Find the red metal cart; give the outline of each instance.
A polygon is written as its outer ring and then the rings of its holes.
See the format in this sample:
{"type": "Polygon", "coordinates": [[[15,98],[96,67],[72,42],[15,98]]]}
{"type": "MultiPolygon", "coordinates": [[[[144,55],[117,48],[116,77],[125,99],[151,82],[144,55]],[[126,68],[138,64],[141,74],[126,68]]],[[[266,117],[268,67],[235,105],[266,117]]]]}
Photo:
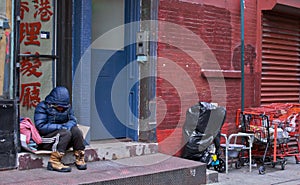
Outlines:
{"type": "Polygon", "coordinates": [[[255,161],[262,164],[259,168],[259,173],[264,175],[265,171],[264,164],[271,164],[274,168],[276,164],[280,164],[282,169],[284,169],[286,164],[286,157],[294,156],[298,164],[300,160],[300,141],[299,143],[300,135],[300,104],[271,104],[271,105],[254,108],[249,108],[242,112],[239,110],[237,113],[237,120],[236,124],[240,127],[241,131],[248,133],[253,133],[255,139],[253,143],[253,157],[255,161]]]}

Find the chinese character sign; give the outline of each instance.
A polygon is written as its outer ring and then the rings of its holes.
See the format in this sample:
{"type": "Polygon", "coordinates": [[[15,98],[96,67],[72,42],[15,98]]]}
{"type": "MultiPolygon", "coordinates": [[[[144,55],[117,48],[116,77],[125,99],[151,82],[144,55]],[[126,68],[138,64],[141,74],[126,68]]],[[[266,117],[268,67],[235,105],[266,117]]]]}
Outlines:
{"type": "Polygon", "coordinates": [[[20,116],[33,118],[35,108],[40,101],[44,99],[46,95],[50,92],[53,87],[53,75],[54,63],[53,59],[43,58],[37,57],[40,55],[52,55],[54,50],[54,40],[55,35],[53,31],[54,30],[54,4],[53,0],[21,0],[20,13],[21,22],[20,23],[20,48],[22,56],[20,60],[20,116]],[[49,37],[41,37],[42,33],[49,33],[49,37]]]}

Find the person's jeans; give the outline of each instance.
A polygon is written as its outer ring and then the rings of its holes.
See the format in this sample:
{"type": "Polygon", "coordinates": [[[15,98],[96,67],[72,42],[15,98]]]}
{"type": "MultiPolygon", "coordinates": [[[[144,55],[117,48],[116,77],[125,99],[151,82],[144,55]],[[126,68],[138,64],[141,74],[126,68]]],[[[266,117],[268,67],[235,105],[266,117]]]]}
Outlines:
{"type": "Polygon", "coordinates": [[[63,129],[55,131],[44,136],[42,137],[47,138],[55,137],[58,133],[59,134],[59,138],[58,142],[50,143],[45,143],[39,144],[38,149],[50,150],[65,153],[68,148],[73,147],[73,150],[84,150],[85,148],[83,135],[81,130],[76,126],[75,126],[70,130],[63,129]]]}

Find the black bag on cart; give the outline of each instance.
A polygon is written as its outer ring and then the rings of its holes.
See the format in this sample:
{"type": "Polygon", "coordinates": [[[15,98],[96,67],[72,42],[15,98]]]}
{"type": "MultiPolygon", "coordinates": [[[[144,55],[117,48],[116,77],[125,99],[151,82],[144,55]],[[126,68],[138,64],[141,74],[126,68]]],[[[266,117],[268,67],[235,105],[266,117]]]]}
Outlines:
{"type": "Polygon", "coordinates": [[[226,116],[226,111],[224,107],[216,106],[210,103],[204,102],[199,102],[199,103],[189,108],[186,113],[186,119],[183,128],[183,138],[185,145],[182,153],[182,157],[184,158],[208,163],[210,158],[208,147],[213,143],[215,144],[216,154],[219,155],[220,143],[220,137],[221,129],[224,123],[226,116]]]}

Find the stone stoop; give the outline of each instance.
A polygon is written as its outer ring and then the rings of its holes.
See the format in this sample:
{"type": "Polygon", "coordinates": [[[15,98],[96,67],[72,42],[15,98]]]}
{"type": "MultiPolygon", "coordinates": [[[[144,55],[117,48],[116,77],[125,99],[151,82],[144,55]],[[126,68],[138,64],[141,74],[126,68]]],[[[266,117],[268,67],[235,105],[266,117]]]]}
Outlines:
{"type": "MultiPolygon", "coordinates": [[[[37,153],[25,152],[18,153],[18,164],[17,166],[18,170],[26,170],[38,168],[43,168],[47,167],[51,152],[50,151],[46,151],[42,150],[44,151],[38,151],[37,153]]],[[[98,161],[100,160],[95,150],[88,147],[85,151],[85,160],[89,162],[94,161],[98,161]]],[[[62,161],[65,164],[69,165],[74,163],[75,159],[73,155],[73,151],[69,150],[63,158],[62,161]]]]}
{"type": "Polygon", "coordinates": [[[74,185],[82,184],[89,185],[130,185],[134,184],[143,185],[202,185],[207,184],[207,173],[206,164],[199,162],[185,159],[160,153],[154,153],[156,154],[143,155],[115,160],[103,160],[96,162],[92,162],[88,163],[88,169],[83,171],[75,169],[77,168],[73,165],[71,166],[72,170],[70,173],[51,172],[43,168],[39,168],[28,170],[19,170],[17,169],[8,171],[4,171],[0,173],[1,184],[12,185],[30,185],[35,184],[54,185],[52,184],[61,185],[67,185],[65,184],[74,185]]]}
{"type": "Polygon", "coordinates": [[[207,169],[206,172],[206,184],[218,183],[219,182],[218,177],[218,172],[216,171],[207,169]]]}
{"type": "MultiPolygon", "coordinates": [[[[114,142],[109,141],[103,142],[91,142],[89,146],[86,147],[85,152],[85,160],[88,162],[103,160],[114,160],[132,157],[146,155],[150,154],[154,154],[158,152],[158,144],[156,143],[127,142],[120,142],[112,141],[114,142]]],[[[39,151],[35,153],[29,152],[24,152],[18,153],[18,170],[25,170],[37,168],[41,168],[46,167],[51,153],[51,151],[39,151]]],[[[70,149],[63,158],[62,161],[65,164],[73,164],[75,160],[72,152],[70,149]]]]}
{"type": "Polygon", "coordinates": [[[125,185],[139,184],[140,185],[201,185],[206,184],[206,164],[199,162],[194,161],[158,153],[156,154],[135,157],[131,158],[126,158],[115,161],[118,163],[120,172],[113,175],[108,179],[99,182],[98,180],[94,181],[92,178],[88,178],[92,181],[85,184],[118,185],[120,184],[125,185]]]}
{"type": "MultiPolygon", "coordinates": [[[[138,177],[134,180],[131,178],[121,181],[130,184],[134,181],[140,178],[144,180],[148,178],[152,180],[157,179],[163,180],[165,178],[177,176],[189,181],[192,179],[199,182],[206,182],[206,184],[217,183],[218,181],[218,172],[212,170],[206,169],[206,164],[205,164],[176,157],[168,157],[164,160],[165,155],[158,152],[158,143],[147,143],[135,142],[129,141],[131,142],[91,142],[89,146],[86,147],[85,154],[85,159],[87,162],[104,161],[109,161],[127,165],[147,165],[147,163],[157,163],[158,167],[165,168],[161,173],[155,175],[155,171],[154,174],[142,175],[144,177],[138,177]],[[173,168],[173,163],[177,163],[176,165],[178,169],[169,171],[167,166],[173,168]],[[195,168],[185,168],[190,165],[198,167],[195,168]],[[169,160],[173,162],[165,162],[169,160]],[[163,165],[159,165],[160,161],[163,165]],[[142,160],[136,160],[140,158],[142,160]],[[163,160],[159,159],[163,157],[163,160]],[[192,169],[198,169],[195,171],[192,169]],[[132,164],[137,162],[137,164],[132,164]]],[[[46,168],[50,155],[51,151],[39,151],[38,154],[27,152],[22,152],[18,154],[18,166],[17,170],[22,171],[31,169],[46,168]]],[[[62,160],[67,165],[73,164],[75,160],[72,151],[68,151],[62,160]]],[[[110,182],[106,182],[105,184],[110,184],[110,182]]],[[[116,183],[116,178],[114,183],[116,183]]]]}
{"type": "Polygon", "coordinates": [[[158,144],[156,143],[152,143],[132,142],[133,141],[127,142],[107,142],[101,141],[103,142],[91,142],[90,144],[91,148],[95,149],[101,161],[102,160],[114,160],[132,157],[146,155],[150,154],[154,154],[158,152],[158,144]]]}

